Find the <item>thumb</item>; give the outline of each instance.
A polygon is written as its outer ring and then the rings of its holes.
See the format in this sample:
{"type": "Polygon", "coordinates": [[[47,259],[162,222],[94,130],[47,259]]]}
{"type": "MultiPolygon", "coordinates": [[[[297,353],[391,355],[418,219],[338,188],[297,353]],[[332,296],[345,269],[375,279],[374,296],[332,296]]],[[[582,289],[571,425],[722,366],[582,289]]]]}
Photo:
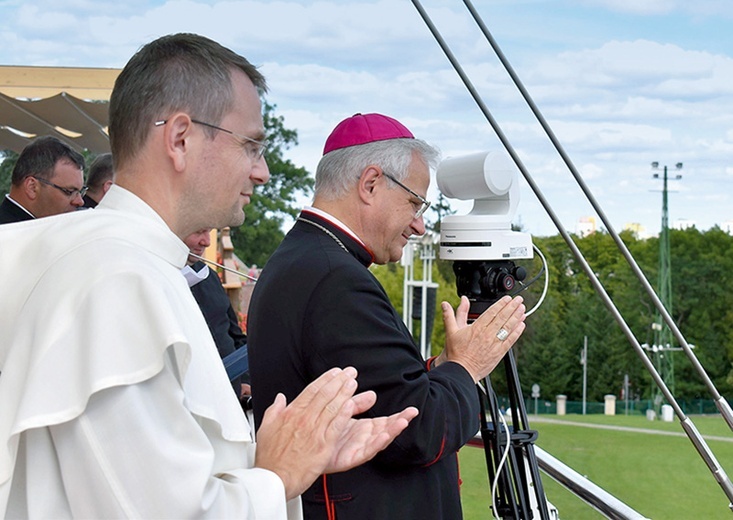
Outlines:
{"type": "Polygon", "coordinates": [[[283,412],[286,407],[287,403],[284,394],[278,393],[275,398],[272,404],[266,409],[265,414],[273,418],[279,416],[283,412]]]}
{"type": "Polygon", "coordinates": [[[459,329],[456,319],[452,306],[448,302],[444,301],[440,303],[441,305],[442,316],[444,324],[446,338],[450,337],[459,329]]]}
{"type": "Polygon", "coordinates": [[[463,295],[460,300],[460,304],[456,310],[456,318],[458,326],[461,328],[466,326],[468,322],[468,317],[470,309],[470,303],[467,297],[463,295]]]}

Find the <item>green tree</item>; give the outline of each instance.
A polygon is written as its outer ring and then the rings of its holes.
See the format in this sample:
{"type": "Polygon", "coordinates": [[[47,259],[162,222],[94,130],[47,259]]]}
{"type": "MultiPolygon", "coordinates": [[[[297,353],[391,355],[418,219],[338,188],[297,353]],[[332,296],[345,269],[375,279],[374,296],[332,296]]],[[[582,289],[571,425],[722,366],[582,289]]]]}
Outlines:
{"type": "MultiPolygon", "coordinates": [[[[716,227],[706,232],[701,232],[696,229],[672,230],[670,235],[673,296],[673,316],[687,341],[695,345],[694,353],[706,370],[718,390],[729,397],[733,388],[729,380],[733,347],[731,340],[733,297],[731,290],[733,283],[733,237],[716,227]]],[[[683,353],[675,352],[675,372],[676,390],[690,398],[704,397],[709,398],[703,382],[683,353]]]]}
{"type": "MultiPolygon", "coordinates": [[[[543,399],[549,399],[558,394],[568,395],[570,400],[574,381],[579,381],[578,339],[568,334],[568,306],[566,294],[578,294],[578,278],[569,275],[572,264],[572,256],[560,236],[533,238],[533,243],[543,254],[547,260],[547,270],[523,295],[528,311],[534,311],[526,320],[527,329],[514,348],[520,382],[524,396],[529,396],[531,387],[535,382],[540,385],[543,399]],[[549,275],[549,284],[546,296],[538,308],[545,281],[549,275]]],[[[537,254],[535,260],[527,264],[526,268],[530,279],[537,275],[542,268],[541,260],[537,254]]]]}
{"type": "Polygon", "coordinates": [[[2,161],[0,164],[0,196],[2,196],[10,191],[12,171],[18,156],[18,154],[11,150],[3,150],[0,154],[0,160],[2,161]]]}
{"type": "Polygon", "coordinates": [[[437,201],[431,204],[429,212],[436,214],[436,222],[432,223],[426,222],[426,228],[437,233],[440,233],[440,224],[442,221],[443,217],[454,214],[455,210],[451,206],[449,201],[442,193],[439,193],[437,201]]]}
{"type": "Polygon", "coordinates": [[[243,225],[230,231],[236,254],[248,265],[255,264],[262,267],[284,237],[282,227],[287,218],[295,218],[300,208],[296,204],[298,198],[312,195],[314,180],[305,168],[297,167],[289,160],[284,159],[283,154],[287,150],[298,144],[297,131],[285,128],[283,117],[275,115],[275,106],[265,102],[263,115],[265,130],[268,137],[268,148],[265,156],[270,172],[270,179],[267,184],[257,187],[250,203],[245,209],[246,219],[243,225]]]}

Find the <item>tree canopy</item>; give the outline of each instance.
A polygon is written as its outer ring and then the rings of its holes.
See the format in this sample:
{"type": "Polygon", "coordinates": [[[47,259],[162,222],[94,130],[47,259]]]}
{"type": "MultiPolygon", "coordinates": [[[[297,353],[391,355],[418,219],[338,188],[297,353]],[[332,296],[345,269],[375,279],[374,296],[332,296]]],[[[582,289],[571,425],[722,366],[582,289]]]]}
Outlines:
{"type": "Polygon", "coordinates": [[[12,171],[17,160],[18,154],[10,150],[5,150],[0,153],[0,158],[3,160],[0,163],[0,196],[10,192],[12,171]]]}

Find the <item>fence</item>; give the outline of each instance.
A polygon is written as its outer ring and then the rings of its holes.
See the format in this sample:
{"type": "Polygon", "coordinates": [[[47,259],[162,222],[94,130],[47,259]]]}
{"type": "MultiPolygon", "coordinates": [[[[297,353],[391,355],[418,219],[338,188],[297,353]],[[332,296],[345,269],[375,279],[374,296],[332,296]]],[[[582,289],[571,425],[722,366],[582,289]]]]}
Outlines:
{"type": "MultiPolygon", "coordinates": [[[[676,400],[686,415],[718,414],[719,410],[716,406],[715,401],[707,399],[693,399],[689,400],[676,400]]],[[[632,400],[626,401],[617,399],[615,403],[615,414],[620,415],[645,415],[648,409],[655,409],[652,400],[632,400]]],[[[525,403],[527,414],[557,415],[557,401],[553,400],[526,398],[525,403]]],[[[586,414],[604,414],[606,406],[604,402],[586,401],[586,414]]],[[[565,405],[567,414],[583,414],[583,401],[571,401],[567,400],[565,405]]],[[[505,410],[509,407],[509,401],[507,397],[499,397],[498,401],[501,408],[505,410]]]]}

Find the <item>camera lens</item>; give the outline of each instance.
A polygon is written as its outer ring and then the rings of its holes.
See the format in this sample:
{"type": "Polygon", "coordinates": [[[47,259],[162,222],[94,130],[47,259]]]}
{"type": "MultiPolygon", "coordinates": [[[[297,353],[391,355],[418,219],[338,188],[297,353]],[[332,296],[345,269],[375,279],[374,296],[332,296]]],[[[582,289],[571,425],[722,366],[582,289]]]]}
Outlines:
{"type": "Polygon", "coordinates": [[[502,290],[506,292],[510,291],[514,288],[515,284],[515,280],[513,276],[507,273],[503,273],[498,276],[498,283],[502,290]]]}

